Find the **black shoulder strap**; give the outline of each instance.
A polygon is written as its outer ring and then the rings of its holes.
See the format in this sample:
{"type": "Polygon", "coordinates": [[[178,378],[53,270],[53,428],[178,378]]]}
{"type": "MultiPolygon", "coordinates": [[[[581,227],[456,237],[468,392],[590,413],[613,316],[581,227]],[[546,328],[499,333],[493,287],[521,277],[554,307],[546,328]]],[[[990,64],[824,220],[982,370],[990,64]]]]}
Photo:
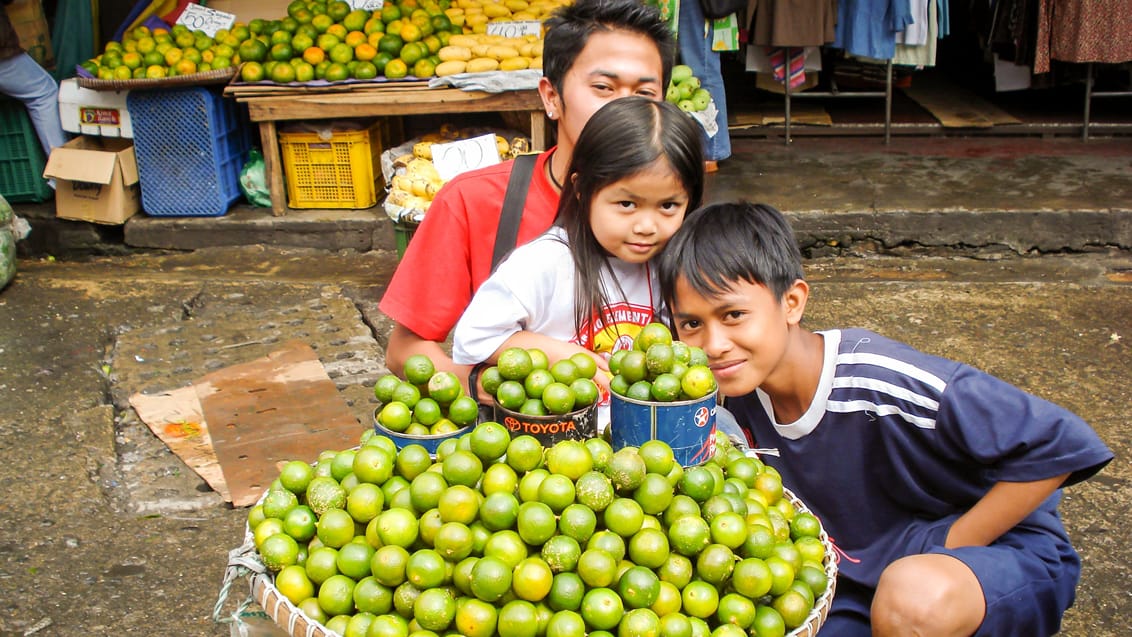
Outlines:
{"type": "Polygon", "coordinates": [[[515,158],[504,199],[493,252],[492,272],[508,253],[516,246],[519,228],[533,171],[538,157],[537,153],[520,155],[515,158]]]}

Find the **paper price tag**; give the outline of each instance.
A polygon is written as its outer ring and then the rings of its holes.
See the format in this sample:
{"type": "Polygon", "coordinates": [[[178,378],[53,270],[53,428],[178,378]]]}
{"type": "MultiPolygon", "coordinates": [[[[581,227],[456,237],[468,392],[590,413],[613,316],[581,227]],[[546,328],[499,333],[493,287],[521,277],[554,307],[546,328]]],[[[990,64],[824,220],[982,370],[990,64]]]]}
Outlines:
{"type": "Polygon", "coordinates": [[[487,33],[491,35],[497,35],[505,37],[522,37],[528,35],[533,35],[541,37],[542,31],[542,23],[536,20],[531,21],[505,21],[489,22],[487,25],[487,33]]]}
{"type": "Polygon", "coordinates": [[[196,4],[187,4],[176,22],[194,31],[199,30],[204,32],[210,37],[214,37],[218,30],[231,28],[236,15],[212,9],[196,4]]]}
{"type": "Polygon", "coordinates": [[[384,0],[350,0],[349,3],[353,9],[359,9],[369,11],[380,11],[384,5],[384,0]]]}
{"type": "Polygon", "coordinates": [[[495,135],[488,134],[477,137],[448,143],[439,143],[432,146],[432,160],[441,178],[446,181],[464,172],[475,169],[500,163],[499,153],[496,144],[495,135]]]}

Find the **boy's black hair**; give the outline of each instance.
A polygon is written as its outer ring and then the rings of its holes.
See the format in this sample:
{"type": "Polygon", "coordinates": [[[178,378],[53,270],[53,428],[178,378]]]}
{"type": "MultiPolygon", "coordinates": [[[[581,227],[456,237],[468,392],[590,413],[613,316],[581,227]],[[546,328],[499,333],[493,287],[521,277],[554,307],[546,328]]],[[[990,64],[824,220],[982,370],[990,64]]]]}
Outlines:
{"type": "Polygon", "coordinates": [[[640,0],[577,0],[558,9],[546,22],[546,32],[543,51],[543,74],[555,89],[561,93],[564,76],[574,64],[593,33],[602,32],[623,31],[642,35],[655,42],[660,54],[663,69],[662,88],[668,85],[675,58],[676,44],[671,28],[664,22],[657,7],[646,5],[640,0]]]}
{"type": "Polygon", "coordinates": [[[673,307],[675,284],[682,276],[697,293],[709,298],[728,291],[738,281],[764,285],[780,300],[794,282],[804,278],[801,255],[791,226],[782,213],[772,206],[740,201],[708,205],[687,215],[681,227],[669,242],[657,263],[657,273],[663,296],[669,307],[673,307]]]}
{"type": "Polygon", "coordinates": [[[658,160],[666,161],[682,184],[688,196],[687,211],[699,206],[703,193],[703,155],[699,124],[674,105],[638,96],[614,99],[601,107],[587,122],[578,138],[560,199],[555,223],[566,231],[575,265],[575,323],[579,330],[598,311],[609,304],[610,294],[624,295],[621,290],[602,290],[601,273],[612,273],[607,253],[595,237],[590,222],[591,200],[602,189],[620,180],[645,170],[658,160]]]}

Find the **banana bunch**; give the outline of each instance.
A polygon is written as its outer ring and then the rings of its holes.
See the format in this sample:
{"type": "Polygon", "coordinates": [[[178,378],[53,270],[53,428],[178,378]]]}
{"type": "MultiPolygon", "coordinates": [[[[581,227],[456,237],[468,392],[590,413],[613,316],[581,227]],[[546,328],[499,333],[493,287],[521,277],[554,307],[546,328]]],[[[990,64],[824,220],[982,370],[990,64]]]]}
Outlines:
{"type": "Polygon", "coordinates": [[[435,72],[438,77],[467,72],[513,71],[527,69],[541,69],[543,42],[536,36],[509,37],[483,33],[450,36],[447,45],[438,50],[437,55],[442,62],[436,66],[435,72]]]}
{"type": "MultiPolygon", "coordinates": [[[[393,163],[394,173],[390,183],[390,191],[387,196],[387,202],[404,208],[427,211],[435,195],[445,183],[432,162],[432,147],[438,143],[444,143],[468,137],[471,133],[456,130],[445,125],[439,132],[425,135],[412,146],[412,151],[394,159],[393,163]]],[[[510,141],[496,133],[495,138],[496,147],[501,160],[511,159],[516,154],[529,152],[529,141],[521,136],[510,141]]]]}

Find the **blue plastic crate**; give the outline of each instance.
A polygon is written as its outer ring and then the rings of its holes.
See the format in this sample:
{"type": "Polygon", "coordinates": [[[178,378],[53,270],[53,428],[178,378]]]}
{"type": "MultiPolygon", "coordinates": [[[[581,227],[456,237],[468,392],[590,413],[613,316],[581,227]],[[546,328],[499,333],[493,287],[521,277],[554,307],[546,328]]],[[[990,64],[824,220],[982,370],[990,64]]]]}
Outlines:
{"type": "Polygon", "coordinates": [[[154,216],[222,216],[241,196],[238,180],[250,147],[249,135],[237,104],[231,100],[225,100],[219,91],[201,87],[190,87],[155,91],[131,91],[127,98],[127,106],[133,121],[135,151],[141,186],[142,208],[148,214],[154,216]]]}
{"type": "Polygon", "coordinates": [[[23,104],[15,100],[2,98],[0,102],[0,195],[10,202],[43,202],[53,197],[53,191],[42,176],[45,167],[46,159],[31,121],[23,104]]]}

